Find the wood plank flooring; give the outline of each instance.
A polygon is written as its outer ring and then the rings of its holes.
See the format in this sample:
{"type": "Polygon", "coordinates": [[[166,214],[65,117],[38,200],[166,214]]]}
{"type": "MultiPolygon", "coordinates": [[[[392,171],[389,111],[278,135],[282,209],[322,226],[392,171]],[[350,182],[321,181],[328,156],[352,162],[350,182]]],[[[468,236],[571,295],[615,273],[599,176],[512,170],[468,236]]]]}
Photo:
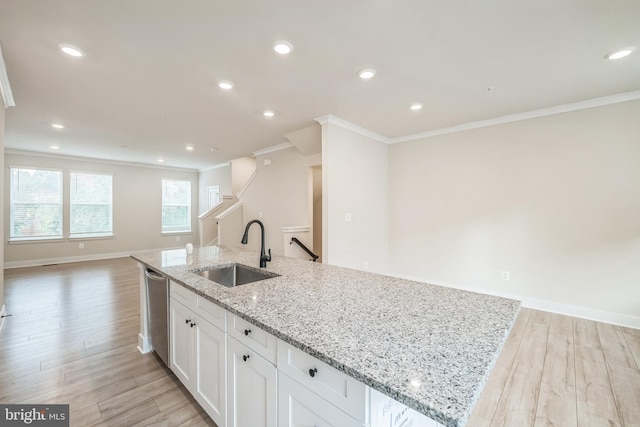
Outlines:
{"type": "MultiPolygon", "coordinates": [[[[5,270],[5,301],[8,317],[0,334],[0,403],[70,403],[72,426],[216,426],[171,372],[152,354],[141,355],[136,348],[139,322],[138,270],[134,261],[127,258],[5,270]]],[[[468,427],[529,426],[640,426],[640,330],[631,329],[523,308],[468,423],[468,427]]]]}
{"type": "Polygon", "coordinates": [[[70,403],[70,426],[145,426],[149,425],[178,426],[216,426],[173,374],[152,354],[141,355],[137,349],[137,335],[139,331],[139,273],[135,262],[130,257],[107,260],[5,270],[5,304],[8,315],[0,335],[0,403],[70,403]]]}
{"type": "Polygon", "coordinates": [[[468,422],[468,426],[481,427],[516,426],[593,427],[608,426],[640,426],[640,330],[632,329],[523,308],[518,318],[468,422]]]}

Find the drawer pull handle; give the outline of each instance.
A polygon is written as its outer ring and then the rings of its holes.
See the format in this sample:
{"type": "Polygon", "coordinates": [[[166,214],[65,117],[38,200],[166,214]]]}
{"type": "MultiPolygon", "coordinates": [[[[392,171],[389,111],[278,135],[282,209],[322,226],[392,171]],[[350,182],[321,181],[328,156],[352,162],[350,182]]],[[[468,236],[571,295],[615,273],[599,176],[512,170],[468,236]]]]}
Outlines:
{"type": "Polygon", "coordinates": [[[190,327],[194,327],[196,324],[197,323],[192,323],[191,322],[190,327]]]}
{"type": "Polygon", "coordinates": [[[186,319],[185,322],[187,324],[189,324],[191,321],[191,319],[186,319]]]}
{"type": "Polygon", "coordinates": [[[245,362],[250,358],[250,355],[243,355],[242,357],[245,362]]]}
{"type": "Polygon", "coordinates": [[[251,331],[250,329],[245,329],[244,332],[245,336],[248,336],[251,331]]]}
{"type": "Polygon", "coordinates": [[[314,378],[317,373],[317,368],[312,368],[314,369],[309,369],[309,375],[314,378]]]}

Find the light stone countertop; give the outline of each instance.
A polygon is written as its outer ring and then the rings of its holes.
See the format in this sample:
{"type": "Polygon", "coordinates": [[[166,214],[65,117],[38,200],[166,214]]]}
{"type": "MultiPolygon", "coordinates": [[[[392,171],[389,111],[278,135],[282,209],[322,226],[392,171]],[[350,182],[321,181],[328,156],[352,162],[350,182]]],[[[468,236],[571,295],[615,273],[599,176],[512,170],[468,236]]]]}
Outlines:
{"type": "Polygon", "coordinates": [[[517,316],[520,308],[518,301],[301,260],[276,256],[267,265],[267,270],[282,276],[233,288],[216,284],[189,271],[210,266],[238,263],[258,268],[259,253],[228,247],[194,247],[194,254],[187,256],[184,249],[132,253],[132,258],[154,269],[164,272],[169,278],[300,349],[371,387],[447,426],[464,426],[517,316]]]}

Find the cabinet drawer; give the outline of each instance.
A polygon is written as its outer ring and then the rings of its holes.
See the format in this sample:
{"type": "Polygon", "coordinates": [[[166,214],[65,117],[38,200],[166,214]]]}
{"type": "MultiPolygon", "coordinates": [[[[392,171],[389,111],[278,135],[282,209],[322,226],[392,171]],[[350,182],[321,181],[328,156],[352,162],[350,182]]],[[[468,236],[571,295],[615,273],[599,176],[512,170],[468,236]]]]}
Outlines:
{"type": "Polygon", "coordinates": [[[194,310],[196,306],[196,299],[197,295],[193,292],[182,286],[170,280],[170,296],[184,305],[188,308],[194,310]]]}
{"type": "Polygon", "coordinates": [[[196,302],[195,313],[199,315],[226,333],[226,310],[212,302],[203,297],[199,295],[196,295],[196,302]]]}
{"type": "Polygon", "coordinates": [[[279,420],[278,427],[312,426],[333,427],[362,427],[364,424],[359,422],[315,394],[280,371],[278,373],[278,406],[279,420]]]}
{"type": "Polygon", "coordinates": [[[304,352],[281,340],[278,340],[277,361],[278,369],[304,386],[353,417],[359,422],[364,423],[366,419],[366,386],[362,383],[304,352]]]}
{"type": "Polygon", "coordinates": [[[274,364],[276,363],[277,353],[277,340],[274,336],[245,320],[235,315],[229,314],[229,328],[228,333],[246,346],[274,364]]]}

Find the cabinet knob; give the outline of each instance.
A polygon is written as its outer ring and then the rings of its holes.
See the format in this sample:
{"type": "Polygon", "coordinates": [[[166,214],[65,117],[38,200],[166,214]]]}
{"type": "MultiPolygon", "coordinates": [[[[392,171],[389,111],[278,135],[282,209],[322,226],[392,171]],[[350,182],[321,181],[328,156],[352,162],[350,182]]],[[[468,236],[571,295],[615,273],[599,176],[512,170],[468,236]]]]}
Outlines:
{"type": "Polygon", "coordinates": [[[242,357],[245,362],[250,358],[250,355],[243,355],[242,357]]]}
{"type": "Polygon", "coordinates": [[[250,329],[245,329],[244,332],[245,336],[248,336],[251,331],[250,329]]]}
{"type": "Polygon", "coordinates": [[[192,323],[191,322],[190,327],[194,327],[196,324],[197,323],[192,323]]]}
{"type": "Polygon", "coordinates": [[[309,375],[314,378],[317,373],[317,369],[315,368],[311,369],[309,369],[309,375]]]}

